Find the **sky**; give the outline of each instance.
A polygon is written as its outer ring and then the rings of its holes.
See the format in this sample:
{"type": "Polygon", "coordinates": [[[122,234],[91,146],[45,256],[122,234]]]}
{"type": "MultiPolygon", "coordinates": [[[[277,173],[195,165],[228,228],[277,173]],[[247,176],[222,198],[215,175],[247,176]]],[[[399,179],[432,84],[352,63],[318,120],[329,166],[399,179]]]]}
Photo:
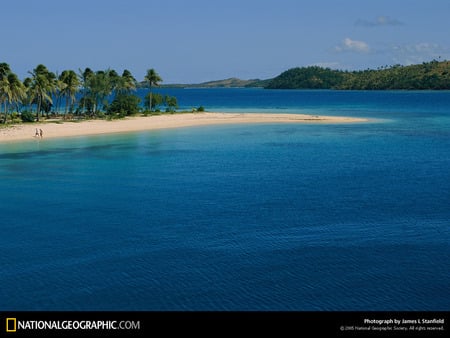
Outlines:
{"type": "Polygon", "coordinates": [[[41,62],[52,71],[60,73],[66,69],[83,69],[88,66],[94,70],[114,69],[119,72],[129,69],[138,80],[143,80],[147,69],[154,67],[166,83],[196,83],[233,77],[244,79],[271,78],[290,68],[316,65],[335,69],[358,70],[396,64],[408,65],[440,58],[450,60],[450,0],[203,0],[78,0],[74,1],[52,0],[15,0],[2,2],[0,20],[0,62],[7,62],[22,79],[41,62]]]}

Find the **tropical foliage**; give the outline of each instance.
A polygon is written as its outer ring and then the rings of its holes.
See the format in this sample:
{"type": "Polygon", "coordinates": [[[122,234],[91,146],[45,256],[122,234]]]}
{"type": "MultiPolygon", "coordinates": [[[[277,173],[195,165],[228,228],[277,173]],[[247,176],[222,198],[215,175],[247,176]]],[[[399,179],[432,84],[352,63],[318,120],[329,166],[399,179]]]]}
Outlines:
{"type": "Polygon", "coordinates": [[[15,106],[19,104],[25,98],[26,94],[26,89],[24,85],[18,78],[15,74],[11,72],[9,65],[5,63],[0,63],[0,106],[3,106],[4,115],[3,116],[3,123],[7,123],[8,113],[10,108],[15,106]]]}
{"type": "Polygon", "coordinates": [[[153,94],[149,93],[145,96],[145,106],[149,108],[151,104],[151,108],[150,112],[157,111],[155,112],[160,112],[163,107],[165,107],[165,111],[168,112],[174,112],[178,107],[178,105],[177,98],[172,96],[167,95],[163,95],[156,93],[153,94]]]}
{"type": "Polygon", "coordinates": [[[31,72],[29,72],[31,76],[30,86],[28,90],[28,95],[32,98],[31,102],[37,102],[36,119],[39,122],[40,114],[42,109],[48,113],[50,109],[49,108],[53,103],[52,96],[56,91],[57,88],[56,75],[48,70],[44,65],[40,64],[31,72]]]}
{"type": "Polygon", "coordinates": [[[266,88],[271,89],[331,89],[354,90],[389,90],[393,89],[416,90],[422,90],[426,89],[437,90],[446,90],[450,89],[450,61],[432,61],[421,65],[404,66],[398,65],[382,67],[376,70],[369,70],[349,72],[318,67],[308,67],[291,69],[283,73],[269,82],[266,88]]]}
{"type": "Polygon", "coordinates": [[[152,87],[154,86],[158,86],[160,81],[162,83],[162,79],[157,72],[153,69],[148,69],[145,77],[145,81],[148,83],[149,93],[149,98],[148,102],[149,102],[148,106],[150,111],[152,110],[152,87]]]}
{"type": "MultiPolygon", "coordinates": [[[[141,110],[140,103],[141,99],[133,94],[137,86],[137,81],[129,70],[125,69],[121,75],[111,69],[94,71],[89,68],[79,70],[78,74],[72,70],[65,70],[59,75],[48,70],[46,66],[41,64],[29,72],[29,77],[25,78],[23,82],[12,72],[10,66],[6,63],[0,63],[0,121],[5,123],[14,116],[25,122],[39,121],[43,114],[62,115],[64,119],[73,117],[75,113],[79,116],[90,117],[109,115],[109,117],[120,117],[137,114],[141,110]],[[60,107],[64,102],[64,110],[60,111],[60,107]]],[[[146,106],[150,112],[163,105],[167,107],[167,111],[174,111],[177,107],[177,100],[173,97],[165,97],[156,93],[152,93],[152,87],[158,86],[162,79],[154,69],[149,69],[145,77],[150,89],[145,101],[146,106]]]]}
{"type": "Polygon", "coordinates": [[[75,71],[71,70],[64,70],[59,78],[60,82],[59,93],[66,99],[65,110],[65,114],[67,114],[68,110],[73,111],[75,100],[76,102],[76,95],[79,89],[80,83],[79,79],[75,71]]]}
{"type": "Polygon", "coordinates": [[[110,115],[112,117],[116,116],[120,117],[124,117],[128,115],[134,115],[139,112],[139,108],[140,98],[134,95],[126,93],[119,93],[108,107],[107,111],[110,115]]]}

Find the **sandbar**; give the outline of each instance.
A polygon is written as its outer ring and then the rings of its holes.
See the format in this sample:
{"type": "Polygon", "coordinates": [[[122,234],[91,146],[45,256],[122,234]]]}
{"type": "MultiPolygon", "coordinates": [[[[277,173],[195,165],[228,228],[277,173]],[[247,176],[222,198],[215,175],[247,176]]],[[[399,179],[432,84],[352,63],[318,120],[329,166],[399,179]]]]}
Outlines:
{"type": "Polygon", "coordinates": [[[0,143],[15,141],[23,141],[36,139],[35,134],[35,129],[43,129],[43,139],[52,138],[83,136],[118,133],[123,133],[164,129],[189,127],[200,126],[234,124],[267,124],[290,123],[313,124],[331,124],[354,123],[368,122],[369,119],[337,116],[323,116],[300,114],[277,114],[255,113],[228,113],[206,112],[199,113],[167,114],[143,117],[129,117],[122,119],[109,121],[107,120],[89,120],[78,122],[62,121],[57,123],[48,121],[40,123],[20,124],[0,128],[0,143]]]}

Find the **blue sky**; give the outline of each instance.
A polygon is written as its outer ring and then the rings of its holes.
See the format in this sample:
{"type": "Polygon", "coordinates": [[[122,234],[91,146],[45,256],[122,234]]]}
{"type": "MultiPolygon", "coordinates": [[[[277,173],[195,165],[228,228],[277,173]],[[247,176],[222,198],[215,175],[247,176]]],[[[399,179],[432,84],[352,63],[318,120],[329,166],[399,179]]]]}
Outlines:
{"type": "Polygon", "coordinates": [[[356,69],[375,68],[386,65],[419,63],[437,58],[450,59],[450,0],[379,0],[375,1],[353,0],[219,0],[78,0],[74,1],[52,0],[16,0],[2,2],[0,24],[2,35],[0,49],[0,62],[7,62],[19,76],[23,77],[40,62],[53,71],[90,67],[94,70],[112,68],[120,72],[126,67],[141,81],[147,68],[155,68],[167,83],[193,83],[230,77],[251,78],[270,78],[292,67],[318,65],[341,69],[356,69]]]}

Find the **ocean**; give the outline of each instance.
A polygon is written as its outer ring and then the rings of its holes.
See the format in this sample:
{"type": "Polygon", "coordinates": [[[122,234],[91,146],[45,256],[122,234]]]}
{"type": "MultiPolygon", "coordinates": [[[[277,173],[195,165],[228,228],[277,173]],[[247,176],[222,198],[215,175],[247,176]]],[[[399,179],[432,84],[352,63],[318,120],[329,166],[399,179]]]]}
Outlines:
{"type": "Polygon", "coordinates": [[[202,105],[209,111],[291,113],[355,116],[372,118],[368,123],[329,125],[278,124],[213,126],[12,143],[0,145],[0,231],[0,302],[2,310],[269,310],[321,311],[384,310],[450,310],[450,106],[450,92],[367,91],[271,91],[260,89],[159,89],[163,93],[177,96],[181,108],[188,109],[202,105]]]}

